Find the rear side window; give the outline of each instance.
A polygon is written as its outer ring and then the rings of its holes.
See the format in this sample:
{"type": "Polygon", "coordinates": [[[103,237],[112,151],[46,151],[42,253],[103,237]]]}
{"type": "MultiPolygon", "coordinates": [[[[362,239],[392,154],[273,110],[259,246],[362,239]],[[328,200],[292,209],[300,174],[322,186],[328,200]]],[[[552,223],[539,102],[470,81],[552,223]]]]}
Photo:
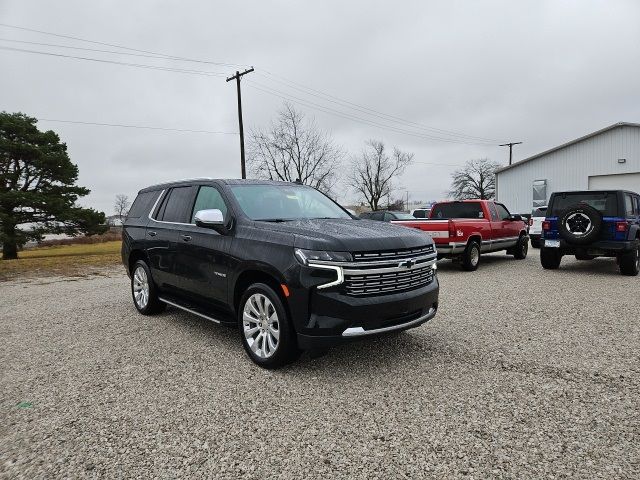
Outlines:
{"type": "Polygon", "coordinates": [[[480,202],[453,202],[449,203],[436,204],[432,209],[431,218],[439,219],[460,218],[469,218],[473,219],[484,218],[484,214],[480,202]]]}
{"type": "Polygon", "coordinates": [[[160,191],[147,191],[139,194],[134,201],[128,213],[127,218],[137,218],[142,217],[148,215],[156,200],[159,195],[160,191]]]}
{"type": "Polygon", "coordinates": [[[625,201],[625,216],[629,217],[634,216],[634,203],[633,198],[630,194],[626,194],[624,195],[625,201]]]}
{"type": "Polygon", "coordinates": [[[384,212],[375,212],[371,214],[371,219],[373,220],[382,221],[384,217],[384,212]]]}
{"type": "Polygon", "coordinates": [[[614,192],[569,192],[567,193],[561,193],[554,195],[553,202],[549,207],[550,216],[557,216],[566,209],[581,204],[585,204],[594,208],[603,214],[603,216],[617,216],[618,212],[618,195],[614,192]]]}
{"type": "Polygon", "coordinates": [[[416,218],[426,218],[426,211],[424,210],[415,210],[413,213],[413,217],[416,218]]]}
{"type": "Polygon", "coordinates": [[[171,190],[165,199],[158,215],[157,220],[168,222],[181,223],[188,223],[190,219],[191,210],[193,198],[193,187],[188,186],[186,187],[176,187],[171,190]]]}
{"type": "Polygon", "coordinates": [[[219,191],[215,187],[207,186],[201,186],[198,192],[191,217],[191,223],[195,223],[195,214],[201,210],[216,209],[220,210],[226,219],[227,213],[227,207],[219,191]]]}
{"type": "Polygon", "coordinates": [[[541,207],[539,208],[533,209],[531,216],[534,217],[545,217],[546,215],[547,207],[541,207]]]}

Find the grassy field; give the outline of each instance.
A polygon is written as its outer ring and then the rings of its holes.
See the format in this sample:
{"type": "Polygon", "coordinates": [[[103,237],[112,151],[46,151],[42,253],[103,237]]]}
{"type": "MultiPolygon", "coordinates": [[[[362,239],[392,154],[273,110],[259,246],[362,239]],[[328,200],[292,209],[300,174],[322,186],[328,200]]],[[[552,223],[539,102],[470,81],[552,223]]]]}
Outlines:
{"type": "Polygon", "coordinates": [[[120,253],[121,241],[110,241],[101,243],[65,245],[37,248],[21,251],[17,260],[0,260],[0,280],[5,280],[13,278],[24,277],[60,275],[65,276],[83,276],[96,273],[105,267],[119,264],[121,260],[120,253]]]}

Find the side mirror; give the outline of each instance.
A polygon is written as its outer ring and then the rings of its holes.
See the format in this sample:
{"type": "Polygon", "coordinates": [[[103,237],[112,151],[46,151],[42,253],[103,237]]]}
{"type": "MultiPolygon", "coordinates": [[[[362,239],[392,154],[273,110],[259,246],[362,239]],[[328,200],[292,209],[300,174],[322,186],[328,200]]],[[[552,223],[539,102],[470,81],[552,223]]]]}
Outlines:
{"type": "Polygon", "coordinates": [[[213,229],[217,231],[219,228],[224,227],[224,217],[222,213],[219,209],[208,209],[206,210],[200,210],[196,212],[195,217],[195,222],[196,226],[204,228],[208,228],[213,229]]]}
{"type": "Polygon", "coordinates": [[[522,221],[522,216],[518,214],[511,214],[509,218],[512,221],[522,221]]]}

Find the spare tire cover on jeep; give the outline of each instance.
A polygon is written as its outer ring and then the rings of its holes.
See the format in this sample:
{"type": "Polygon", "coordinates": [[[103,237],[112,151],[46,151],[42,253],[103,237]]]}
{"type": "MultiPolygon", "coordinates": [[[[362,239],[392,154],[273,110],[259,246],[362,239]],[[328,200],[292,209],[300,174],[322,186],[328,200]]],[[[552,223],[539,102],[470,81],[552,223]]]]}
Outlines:
{"type": "Polygon", "coordinates": [[[586,204],[578,204],[567,209],[559,215],[558,228],[561,237],[571,244],[585,244],[595,241],[598,237],[601,230],[602,222],[602,216],[600,212],[594,208],[586,204]]]}

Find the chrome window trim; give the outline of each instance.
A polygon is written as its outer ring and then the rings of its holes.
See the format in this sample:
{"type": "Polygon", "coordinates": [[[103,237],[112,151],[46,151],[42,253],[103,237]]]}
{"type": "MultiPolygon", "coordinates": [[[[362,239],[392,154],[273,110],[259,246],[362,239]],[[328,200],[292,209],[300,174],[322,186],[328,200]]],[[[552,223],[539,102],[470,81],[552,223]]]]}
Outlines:
{"type": "Polygon", "coordinates": [[[392,331],[413,326],[429,320],[435,316],[436,310],[432,307],[425,315],[413,320],[402,324],[370,330],[366,330],[361,327],[352,327],[345,329],[342,333],[342,337],[353,337],[370,335],[392,331]]]}
{"type": "Polygon", "coordinates": [[[158,198],[151,209],[148,215],[149,220],[157,223],[164,224],[176,225],[189,226],[197,226],[193,223],[170,222],[165,221],[161,221],[154,218],[152,216],[159,203],[167,189],[163,189],[160,193],[158,198]]]}

